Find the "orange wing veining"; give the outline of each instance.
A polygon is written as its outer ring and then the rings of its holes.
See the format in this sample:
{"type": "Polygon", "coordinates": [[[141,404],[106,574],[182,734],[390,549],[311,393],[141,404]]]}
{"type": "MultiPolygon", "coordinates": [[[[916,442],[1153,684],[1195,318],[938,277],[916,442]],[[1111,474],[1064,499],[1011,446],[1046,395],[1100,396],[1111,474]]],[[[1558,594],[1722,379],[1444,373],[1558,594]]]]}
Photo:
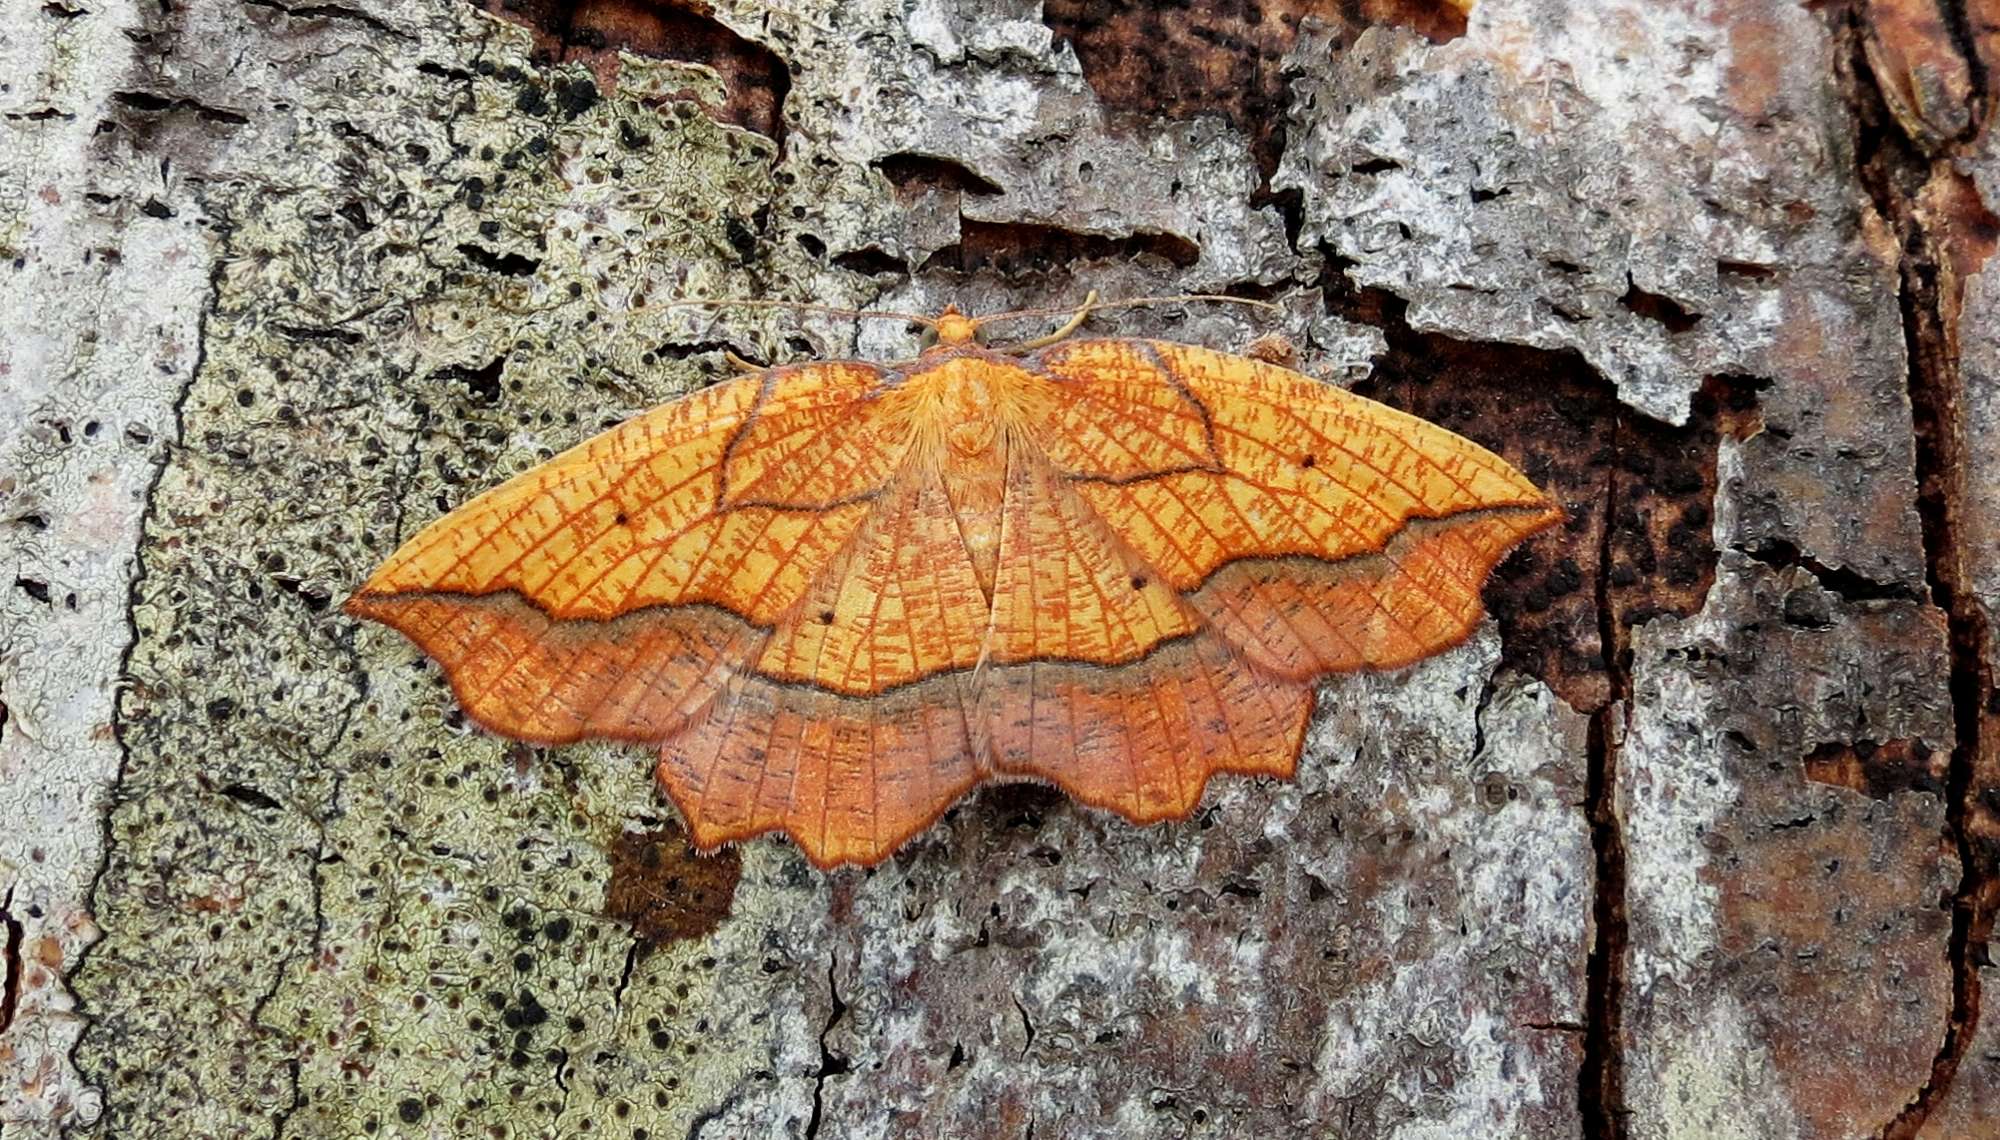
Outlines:
{"type": "Polygon", "coordinates": [[[506,736],[559,743],[590,736],[659,741],[700,715],[715,691],[768,637],[768,625],[845,542],[868,511],[864,501],[827,511],[763,507],[731,512],[717,511],[733,441],[759,421],[811,420],[830,401],[852,403],[874,387],[880,373],[860,366],[783,370],[721,384],[635,418],[482,495],[426,527],[389,558],[347,603],[348,612],[392,625],[442,665],[462,705],[482,724],[506,736]]]}
{"type": "Polygon", "coordinates": [[[876,862],[985,779],[1037,777],[1138,821],[1187,816],[1215,772],[1291,773],[1319,677],[1337,670],[1400,665],[1461,640],[1480,615],[1479,587],[1500,556],[1560,513],[1513,468],[1465,439],[1278,367],[1182,346],[1113,340],[1069,342],[1019,362],[968,346],[943,350],[901,375],[857,363],[783,368],[720,385],[637,418],[470,502],[411,538],[348,602],[348,611],[395,626],[441,663],[461,703],[487,728],[548,743],[601,736],[659,746],[658,774],[702,847],[784,829],[819,866],[876,862]]]}
{"type": "Polygon", "coordinates": [[[869,400],[883,374],[868,365],[838,364],[786,369],[726,382],[635,418],[476,498],[418,533],[373,574],[358,596],[430,592],[477,596],[513,591],[555,619],[608,619],[646,606],[706,603],[726,608],[756,625],[768,625],[803,593],[815,572],[828,565],[868,513],[868,497],[880,491],[908,445],[908,424],[893,405],[869,400]],[[770,475],[812,461],[821,498],[795,502],[782,478],[770,475]],[[824,462],[829,453],[859,449],[872,461],[844,466],[824,462]],[[738,508],[724,502],[725,489],[753,497],[738,508]]]}
{"type": "Polygon", "coordinates": [[[872,366],[832,364],[774,371],[720,385],[637,418],[470,502],[415,535],[349,600],[347,611],[397,627],[441,663],[461,704],[488,729],[541,743],[600,736],[661,746],[660,776],[704,847],[783,828],[821,864],[873,860],[931,821],[989,770],[975,754],[957,690],[982,651],[988,609],[937,469],[907,460],[935,413],[872,366]]]}
{"type": "Polygon", "coordinates": [[[707,719],[665,742],[657,771],[688,817],[694,841],[705,847],[782,828],[820,865],[877,861],[933,820],[991,771],[976,743],[966,697],[986,631],[986,604],[939,479],[919,470],[902,482],[856,537],[845,557],[807,596],[796,615],[773,632],[753,666],[733,680],[728,702],[707,719]]]}
{"type": "Polygon", "coordinates": [[[1404,665],[1462,640],[1482,612],[1478,592],[1488,572],[1518,541],[1556,522],[1562,513],[1541,491],[1497,455],[1443,428],[1271,364],[1177,344],[1127,341],[1083,341],[1051,349],[1040,362],[1049,373],[1088,386],[1105,357],[1142,360],[1200,404],[1211,429],[1217,463],[1212,470],[1169,471],[1151,479],[1105,479],[1081,472],[1073,481],[1078,495],[1209,622],[1257,665],[1291,677],[1404,665]]]}
{"type": "Polygon", "coordinates": [[[1497,456],[1443,429],[1273,365],[1181,345],[1107,339],[1064,343],[1026,362],[1047,383],[1036,387],[1038,410],[1021,423],[1029,443],[1012,463],[1005,531],[1020,535],[995,596],[993,675],[981,697],[995,725],[995,769],[1052,779],[1080,798],[1140,821],[1186,815],[1215,771],[1289,774],[1300,748],[1313,685],[1333,671],[1401,666],[1462,641],[1482,614],[1479,590],[1492,567],[1518,542],[1562,517],[1547,497],[1497,456]],[[1132,430],[1130,409],[1168,407],[1167,429],[1132,430]]]}

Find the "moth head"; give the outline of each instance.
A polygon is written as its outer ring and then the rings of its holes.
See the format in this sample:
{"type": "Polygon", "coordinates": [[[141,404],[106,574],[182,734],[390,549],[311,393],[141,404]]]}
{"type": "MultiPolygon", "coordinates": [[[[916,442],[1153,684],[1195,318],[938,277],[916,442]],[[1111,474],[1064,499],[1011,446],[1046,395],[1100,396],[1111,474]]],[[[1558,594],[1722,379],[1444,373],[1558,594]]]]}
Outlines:
{"type": "Polygon", "coordinates": [[[948,348],[979,343],[980,321],[959,311],[955,305],[948,303],[927,330],[923,340],[923,347],[927,351],[935,347],[948,348]]]}

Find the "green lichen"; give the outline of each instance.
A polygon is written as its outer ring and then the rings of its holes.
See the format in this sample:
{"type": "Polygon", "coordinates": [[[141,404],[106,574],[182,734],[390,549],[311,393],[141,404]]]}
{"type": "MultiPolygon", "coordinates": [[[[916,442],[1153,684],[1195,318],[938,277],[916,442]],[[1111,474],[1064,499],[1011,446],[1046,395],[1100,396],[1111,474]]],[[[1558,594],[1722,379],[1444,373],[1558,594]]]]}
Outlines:
{"type": "MultiPolygon", "coordinates": [[[[669,819],[642,752],[608,747],[533,750],[466,729],[437,670],[395,634],[344,618],[336,602],[400,541],[439,512],[642,408],[716,377],[720,352],[679,347],[708,333],[715,314],[660,306],[679,295],[768,295],[771,281],[806,279],[760,236],[759,212],[775,199],[769,140],[710,122],[691,103],[600,92],[584,69],[529,67],[525,35],[469,13],[459,14],[452,65],[385,73],[373,56],[324,107],[302,108],[293,185],[214,185],[205,199],[223,245],[201,367],[180,407],[185,432],[151,503],[121,731],[128,756],[95,903],[107,935],[77,980],[94,1020],[78,1060],[107,1090],[106,1128],[114,1135],[679,1135],[746,1081],[794,1082],[803,1107],[818,1027],[781,926],[823,888],[784,847],[750,848],[732,919],[712,936],[654,950],[602,915],[608,852],[621,832],[669,819]]],[[[731,343],[777,351],[768,341],[738,330],[731,343]]]]}

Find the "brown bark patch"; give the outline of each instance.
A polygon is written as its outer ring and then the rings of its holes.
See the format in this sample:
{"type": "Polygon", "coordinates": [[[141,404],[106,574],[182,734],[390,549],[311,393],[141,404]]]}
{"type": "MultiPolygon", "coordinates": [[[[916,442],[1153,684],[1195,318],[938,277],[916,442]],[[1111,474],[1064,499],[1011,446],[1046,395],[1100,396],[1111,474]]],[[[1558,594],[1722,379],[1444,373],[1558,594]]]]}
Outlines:
{"type": "Polygon", "coordinates": [[[712,16],[711,9],[701,2],[669,3],[658,0],[471,0],[479,8],[528,28],[535,36],[533,56],[539,63],[581,62],[593,71],[599,87],[608,92],[616,90],[618,51],[704,65],[716,70],[728,94],[723,104],[704,108],[715,119],[783,141],[783,104],[791,83],[785,62],[765,46],[746,39],[712,16]]]}
{"type": "Polygon", "coordinates": [[[1954,356],[1961,354],[1959,323],[1965,281],[1981,272],[2000,241],[2000,220],[1988,209],[1973,180],[1948,164],[1935,165],[1928,180],[1917,194],[1912,217],[1935,244],[1938,264],[1940,315],[1948,345],[1954,356]]]}
{"type": "Polygon", "coordinates": [[[1703,876],[1717,887],[1722,906],[1722,950],[1744,992],[1761,995],[1762,1016],[1782,1018],[1782,1030],[1767,1034],[1771,1073],[1787,1090],[1807,1136],[1872,1135],[1907,1095],[1896,1079],[1927,1070],[1932,1046],[1925,1023],[1932,1009],[1921,995],[1933,991],[1942,970],[1935,959],[1950,925],[1949,913],[1938,905],[1939,883],[1926,859],[1883,858],[1883,845],[1918,839],[1930,817],[1920,801],[1904,796],[1893,801],[1823,802],[1793,817],[1769,820],[1762,835],[1716,832],[1709,839],[1717,860],[1703,876]]]}
{"type": "Polygon", "coordinates": [[[1863,46],[1884,102],[1904,133],[1926,153],[1951,140],[1970,137],[1975,126],[1975,78],[1968,57],[1961,52],[1953,19],[1937,0],[1869,0],[1861,6],[1864,28],[1863,46]]]}
{"type": "Polygon", "coordinates": [[[693,849],[680,825],[672,824],[652,832],[622,834],[610,853],[611,871],[605,906],[605,916],[629,925],[640,940],[655,947],[712,933],[729,916],[740,873],[740,859],[735,849],[724,849],[709,856],[693,849]]]}
{"type": "Polygon", "coordinates": [[[945,191],[974,196],[993,196],[1001,194],[1003,189],[958,161],[940,156],[899,151],[879,159],[874,164],[896,189],[899,201],[910,203],[930,192],[945,191]]]}
{"type": "Polygon", "coordinates": [[[1493,449],[1553,495],[1567,513],[1564,525],[1532,538],[1496,569],[1486,591],[1487,608],[1502,622],[1506,662],[1544,680],[1575,709],[1596,710],[1612,699],[1599,613],[1600,586],[1619,626],[1626,629],[1662,614],[1688,616],[1700,610],[1714,575],[1716,553],[1711,536],[1718,442],[1724,430],[1740,430],[1755,418],[1757,379],[1715,376],[1697,393],[1688,425],[1679,428],[1644,416],[1620,402],[1613,388],[1579,355],[1506,344],[1469,342],[1411,330],[1403,317],[1404,302],[1386,293],[1364,290],[1334,299],[1337,310],[1385,329],[1390,349],[1355,391],[1436,422],[1493,449]]]}
{"type": "Polygon", "coordinates": [[[1102,102],[1116,109],[1169,118],[1185,118],[1204,113],[1218,114],[1252,138],[1253,152],[1267,180],[1274,173],[1283,144],[1282,123],[1289,94],[1281,60],[1295,43],[1301,22],[1310,17],[1345,31],[1335,42],[1346,43],[1369,26],[1404,26],[1438,43],[1463,35],[1470,0],[1220,0],[1214,3],[1162,6],[1094,0],[1052,0],[1044,6],[1046,24],[1072,45],[1089,84],[1102,102]]]}
{"type": "Polygon", "coordinates": [[[1927,792],[1941,799],[1945,796],[1949,753],[1935,751],[1922,740],[1898,739],[1879,742],[1863,738],[1852,742],[1832,742],[1818,746],[1803,759],[1807,778],[1813,782],[1845,787],[1876,799],[1887,799],[1892,793],[1915,790],[1927,792]]]}
{"type": "Polygon", "coordinates": [[[1054,226],[1025,223],[982,222],[963,218],[960,224],[960,240],[936,251],[927,258],[919,271],[954,270],[968,274],[987,269],[1006,278],[1057,270],[1073,262],[1134,258],[1146,254],[1157,256],[1179,268],[1191,267],[1199,258],[1200,248],[1183,237],[1161,232],[1143,232],[1120,238],[1082,233],[1054,226]]]}

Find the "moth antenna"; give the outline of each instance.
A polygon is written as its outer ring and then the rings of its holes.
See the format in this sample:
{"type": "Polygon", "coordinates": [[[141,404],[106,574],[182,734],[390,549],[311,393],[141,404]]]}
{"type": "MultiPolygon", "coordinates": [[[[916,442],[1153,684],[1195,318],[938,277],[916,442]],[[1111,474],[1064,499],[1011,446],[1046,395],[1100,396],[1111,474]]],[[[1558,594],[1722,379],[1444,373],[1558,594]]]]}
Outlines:
{"type": "MultiPolygon", "coordinates": [[[[1094,312],[1109,312],[1115,308],[1137,308],[1143,304],[1176,304],[1190,300],[1220,304],[1247,304],[1256,308],[1267,308],[1272,312],[1284,312],[1284,306],[1263,300],[1214,292],[1187,292],[1165,296],[1130,296],[1116,300],[1098,300],[1098,290],[1089,290],[1081,304],[1067,304],[1061,308],[1018,308],[980,318],[980,324],[1031,316],[1069,316],[1074,320],[1087,317],[1094,312]]],[[[1076,332],[1075,326],[1066,326],[1069,332],[1076,332]]]]}
{"type": "Polygon", "coordinates": [[[732,307],[758,309],[781,309],[861,319],[895,319],[931,327],[935,327],[935,318],[890,310],[852,309],[801,302],[764,299],[717,298],[713,299],[688,299],[669,302],[655,307],[661,309],[692,307],[732,307]]]}
{"type": "Polygon", "coordinates": [[[1079,305],[1070,307],[1035,309],[1002,312],[979,318],[980,326],[999,320],[1048,316],[1069,315],[1068,321],[1053,333],[1004,347],[1003,351],[1016,352],[1033,350],[1059,341],[1074,333],[1092,313],[1144,305],[1189,302],[1205,302],[1247,305],[1262,308],[1282,314],[1284,308],[1271,302],[1222,294],[1187,294],[1139,297],[1099,303],[1097,290],[1091,290],[1079,305]]]}
{"type": "Polygon", "coordinates": [[[1167,304],[1185,302],[1199,302],[1233,304],[1257,307],[1281,314],[1285,311],[1282,306],[1268,301],[1222,294],[1182,294],[1128,298],[1104,303],[1093,306],[1096,311],[1135,307],[1156,304],[1167,304]]]}

